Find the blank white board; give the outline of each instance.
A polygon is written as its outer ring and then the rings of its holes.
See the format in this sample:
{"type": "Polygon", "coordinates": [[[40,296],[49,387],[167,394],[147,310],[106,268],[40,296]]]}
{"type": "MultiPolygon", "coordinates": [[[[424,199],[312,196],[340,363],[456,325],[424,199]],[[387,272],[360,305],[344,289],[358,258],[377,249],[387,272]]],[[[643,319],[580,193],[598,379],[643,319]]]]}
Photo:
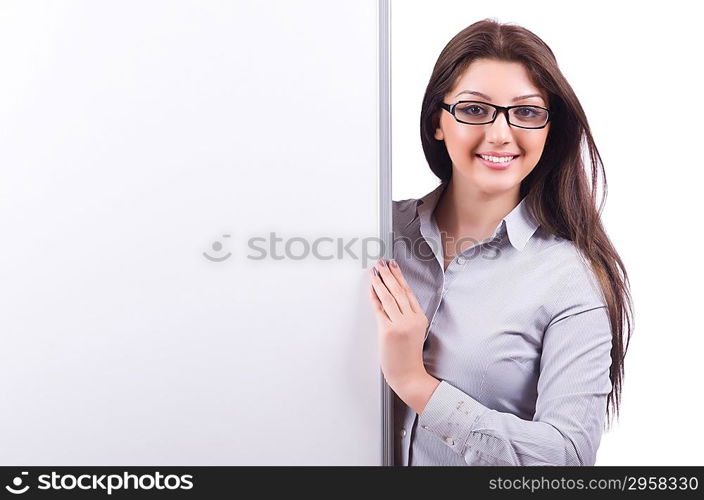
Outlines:
{"type": "Polygon", "coordinates": [[[0,3],[0,235],[0,465],[375,465],[383,463],[385,386],[379,370],[375,323],[367,295],[369,281],[360,240],[380,236],[388,217],[379,200],[388,194],[381,172],[386,166],[384,74],[386,3],[374,0],[158,1],[18,1],[0,3]],[[356,237],[356,258],[337,251],[356,237]]]}

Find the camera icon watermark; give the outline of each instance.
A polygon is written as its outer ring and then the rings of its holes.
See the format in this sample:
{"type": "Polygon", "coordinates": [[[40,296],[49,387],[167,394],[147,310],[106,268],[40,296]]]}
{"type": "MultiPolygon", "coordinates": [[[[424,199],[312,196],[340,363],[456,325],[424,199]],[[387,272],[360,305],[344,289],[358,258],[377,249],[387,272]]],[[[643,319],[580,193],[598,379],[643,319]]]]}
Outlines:
{"type": "Polygon", "coordinates": [[[17,495],[26,493],[30,487],[29,485],[22,486],[23,482],[23,477],[28,475],[28,471],[22,471],[20,476],[14,477],[12,481],[12,486],[8,485],[4,486],[6,490],[11,493],[17,495]]]}

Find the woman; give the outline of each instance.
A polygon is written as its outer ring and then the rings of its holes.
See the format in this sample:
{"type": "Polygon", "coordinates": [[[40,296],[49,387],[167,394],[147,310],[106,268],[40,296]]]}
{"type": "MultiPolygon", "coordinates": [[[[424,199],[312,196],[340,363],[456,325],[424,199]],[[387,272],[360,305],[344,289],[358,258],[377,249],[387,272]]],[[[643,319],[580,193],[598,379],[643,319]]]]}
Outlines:
{"type": "Polygon", "coordinates": [[[370,297],[378,324],[381,365],[386,381],[396,394],[396,463],[406,465],[594,465],[604,423],[618,410],[625,354],[631,334],[632,306],[626,269],[604,230],[595,201],[597,170],[601,160],[579,101],[559,69],[551,49],[533,33],[519,26],[484,19],[459,32],[441,52],[427,87],[421,110],[421,138],[427,162],[442,184],[422,198],[394,202],[394,261],[380,261],[371,270],[370,297]],[[591,163],[591,191],[582,160],[582,140],[587,145],[591,163]]]}

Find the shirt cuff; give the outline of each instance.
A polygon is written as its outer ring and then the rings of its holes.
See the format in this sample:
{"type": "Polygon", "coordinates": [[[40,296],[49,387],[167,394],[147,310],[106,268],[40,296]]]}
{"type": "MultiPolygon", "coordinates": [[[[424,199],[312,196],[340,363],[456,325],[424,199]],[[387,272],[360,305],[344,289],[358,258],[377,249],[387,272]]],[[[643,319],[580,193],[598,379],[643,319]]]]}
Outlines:
{"type": "Polygon", "coordinates": [[[454,451],[463,455],[468,437],[482,417],[490,409],[442,379],[419,417],[418,424],[421,428],[435,435],[454,451]]]}

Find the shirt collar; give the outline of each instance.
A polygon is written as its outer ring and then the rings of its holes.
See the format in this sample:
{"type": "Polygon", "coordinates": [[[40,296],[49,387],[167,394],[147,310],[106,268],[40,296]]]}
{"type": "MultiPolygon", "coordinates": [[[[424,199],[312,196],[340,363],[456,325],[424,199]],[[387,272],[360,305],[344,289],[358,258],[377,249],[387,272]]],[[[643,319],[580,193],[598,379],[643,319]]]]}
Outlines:
{"type": "MultiPolygon", "coordinates": [[[[530,238],[535,232],[539,226],[537,222],[531,215],[526,203],[525,196],[514,209],[505,216],[499,224],[494,233],[495,237],[505,225],[508,236],[511,243],[517,250],[522,251],[530,238]]],[[[406,227],[415,220],[420,217],[425,224],[429,224],[431,215],[441,196],[447,187],[447,183],[441,183],[438,187],[421,198],[416,201],[416,214],[406,227]]]]}

